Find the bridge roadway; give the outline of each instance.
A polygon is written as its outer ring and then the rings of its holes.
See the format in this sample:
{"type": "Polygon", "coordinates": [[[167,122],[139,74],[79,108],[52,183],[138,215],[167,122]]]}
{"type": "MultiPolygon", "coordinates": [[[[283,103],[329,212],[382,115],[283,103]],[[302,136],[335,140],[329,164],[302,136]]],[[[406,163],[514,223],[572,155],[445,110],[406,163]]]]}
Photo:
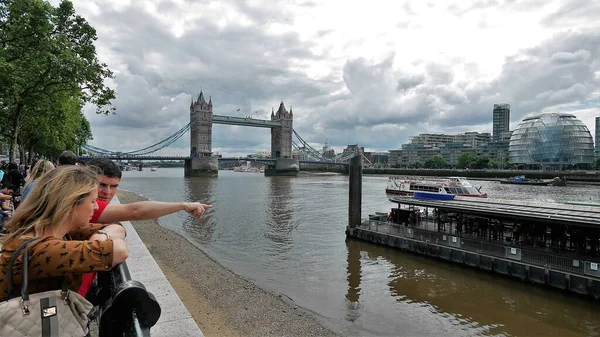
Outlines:
{"type": "MultiPolygon", "coordinates": [[[[149,161],[153,160],[157,161],[161,161],[176,160],[178,161],[190,159],[190,157],[182,156],[139,156],[123,154],[119,156],[118,155],[92,156],[81,156],[80,159],[102,158],[106,158],[114,160],[128,160],[149,161]]],[[[275,165],[276,159],[268,158],[263,159],[257,158],[248,158],[243,157],[239,158],[219,158],[219,161],[223,162],[246,161],[256,162],[263,163],[267,165],[275,165]]],[[[304,160],[300,160],[299,163],[304,164],[334,165],[337,166],[346,166],[349,164],[346,162],[328,162],[318,161],[304,160]]]]}
{"type": "Polygon", "coordinates": [[[258,119],[254,119],[250,117],[243,118],[241,117],[237,117],[217,115],[213,115],[212,122],[214,124],[234,125],[243,126],[261,127],[266,128],[271,128],[280,127],[281,125],[280,121],[275,121],[258,119]]]}

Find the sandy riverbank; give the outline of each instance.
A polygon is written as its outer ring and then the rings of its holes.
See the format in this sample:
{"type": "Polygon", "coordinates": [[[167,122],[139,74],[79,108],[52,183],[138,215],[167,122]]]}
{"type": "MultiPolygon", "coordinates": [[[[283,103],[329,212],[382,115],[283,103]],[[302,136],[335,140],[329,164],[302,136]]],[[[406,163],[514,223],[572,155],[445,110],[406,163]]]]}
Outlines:
{"type": "MultiPolygon", "coordinates": [[[[220,265],[181,236],[161,226],[154,220],[132,222],[135,229],[206,337],[218,336],[338,336],[325,328],[309,313],[286,301],[285,295],[278,295],[262,289],[220,265]]],[[[130,192],[120,191],[118,196],[123,204],[147,199],[130,192]]]]}

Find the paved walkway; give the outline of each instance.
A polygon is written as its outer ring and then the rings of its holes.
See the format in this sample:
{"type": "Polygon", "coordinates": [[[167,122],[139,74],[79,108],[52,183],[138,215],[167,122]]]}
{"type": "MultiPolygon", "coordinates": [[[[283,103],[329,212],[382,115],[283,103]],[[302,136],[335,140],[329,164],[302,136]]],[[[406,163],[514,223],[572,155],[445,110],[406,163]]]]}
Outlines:
{"type": "MultiPolygon", "coordinates": [[[[173,288],[166,277],[153,258],[133,227],[130,222],[121,222],[127,231],[127,241],[130,252],[127,263],[132,279],[142,282],[148,291],[152,293],[160,304],[162,310],[160,318],[157,323],[151,330],[152,337],[173,336],[177,336],[182,337],[186,336],[203,337],[204,335],[193,319],[173,288]]],[[[112,202],[115,203],[121,203],[115,195],[112,202]]]]}

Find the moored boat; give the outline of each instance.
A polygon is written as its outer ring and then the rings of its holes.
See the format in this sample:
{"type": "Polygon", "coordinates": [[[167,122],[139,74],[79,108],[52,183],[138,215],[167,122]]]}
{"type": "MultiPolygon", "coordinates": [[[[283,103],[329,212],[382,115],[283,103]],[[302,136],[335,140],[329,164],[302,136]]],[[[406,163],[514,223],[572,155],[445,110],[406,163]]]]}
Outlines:
{"type": "Polygon", "coordinates": [[[551,180],[533,179],[527,178],[522,175],[519,176],[511,177],[505,180],[501,180],[500,183],[503,184],[525,185],[544,186],[566,186],[566,180],[559,177],[555,177],[555,178],[551,180]]]}
{"type": "Polygon", "coordinates": [[[389,178],[386,190],[386,194],[395,194],[407,196],[413,196],[414,193],[419,192],[425,192],[439,194],[446,194],[467,197],[474,197],[487,198],[487,194],[480,191],[481,188],[474,188],[465,177],[451,177],[443,179],[424,177],[395,177],[393,176],[389,178]]]}

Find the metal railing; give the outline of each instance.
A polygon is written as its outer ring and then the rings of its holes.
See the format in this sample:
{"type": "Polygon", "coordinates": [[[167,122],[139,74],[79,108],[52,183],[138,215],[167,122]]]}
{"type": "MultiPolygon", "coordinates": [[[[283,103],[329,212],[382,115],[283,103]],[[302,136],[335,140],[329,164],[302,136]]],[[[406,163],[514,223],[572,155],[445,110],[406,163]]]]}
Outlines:
{"type": "Polygon", "coordinates": [[[600,263],[595,262],[595,259],[581,256],[564,256],[540,251],[521,246],[512,246],[486,241],[462,237],[452,233],[448,233],[426,230],[403,225],[375,220],[368,220],[368,222],[363,222],[363,226],[372,231],[393,235],[450,247],[492,256],[509,259],[516,260],[545,268],[563,271],[575,274],[594,276],[598,277],[600,267],[600,263]],[[594,265],[595,269],[585,272],[584,267],[585,263],[594,265]]]}
{"type": "Polygon", "coordinates": [[[159,304],[152,293],[148,292],[143,284],[138,281],[132,280],[126,263],[124,262],[107,272],[99,272],[97,275],[97,282],[98,288],[97,292],[100,314],[98,319],[99,337],[118,336],[145,337],[150,337],[150,328],[155,325],[159,318],[161,313],[161,308],[159,304]]]}

